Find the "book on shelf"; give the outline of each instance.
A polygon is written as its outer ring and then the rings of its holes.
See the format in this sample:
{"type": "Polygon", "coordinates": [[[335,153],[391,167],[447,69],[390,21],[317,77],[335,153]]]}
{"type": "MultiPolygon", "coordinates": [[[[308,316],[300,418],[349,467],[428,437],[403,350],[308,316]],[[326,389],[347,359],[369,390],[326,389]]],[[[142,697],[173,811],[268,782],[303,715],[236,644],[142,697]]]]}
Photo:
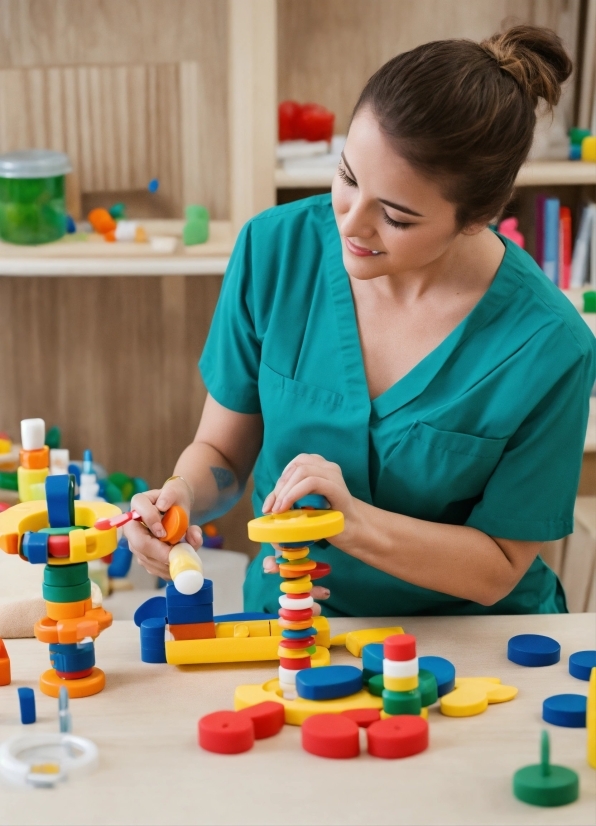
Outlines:
{"type": "Polygon", "coordinates": [[[578,231],[573,251],[570,286],[574,288],[580,288],[588,284],[596,289],[596,204],[592,203],[584,206],[582,212],[578,231]]]}
{"type": "Polygon", "coordinates": [[[555,284],[559,285],[559,246],[560,224],[560,202],[558,198],[546,198],[544,205],[544,238],[542,268],[547,277],[555,284]]]}

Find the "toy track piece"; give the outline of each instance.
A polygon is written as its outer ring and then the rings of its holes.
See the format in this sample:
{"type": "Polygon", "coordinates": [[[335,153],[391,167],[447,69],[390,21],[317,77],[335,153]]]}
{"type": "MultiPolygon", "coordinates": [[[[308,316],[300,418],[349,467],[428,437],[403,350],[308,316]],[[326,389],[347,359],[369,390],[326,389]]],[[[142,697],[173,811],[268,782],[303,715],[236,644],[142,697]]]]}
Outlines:
{"type": "Polygon", "coordinates": [[[248,524],[248,534],[250,539],[257,542],[275,543],[310,541],[316,541],[334,536],[342,532],[344,528],[344,519],[343,514],[337,511],[325,510],[291,510],[283,513],[270,514],[251,520],[248,524]]]}
{"type": "Polygon", "coordinates": [[[429,741],[429,728],[426,720],[418,716],[405,715],[391,717],[374,723],[367,728],[368,751],[373,756],[389,759],[408,757],[420,753],[428,747],[429,741]]]}
{"type": "Polygon", "coordinates": [[[360,753],[359,736],[359,728],[356,722],[341,714],[317,714],[306,719],[302,725],[302,746],[307,752],[323,757],[342,759],[357,757],[360,753]]]}
{"type": "Polygon", "coordinates": [[[250,750],[254,744],[255,738],[255,727],[250,717],[241,715],[233,711],[217,711],[209,714],[201,718],[198,723],[198,745],[208,751],[223,754],[236,754],[250,750]]]}
{"type": "Polygon", "coordinates": [[[242,716],[246,716],[251,719],[254,727],[255,739],[264,739],[278,734],[281,730],[285,721],[285,710],[283,704],[272,701],[266,701],[243,709],[235,713],[242,716]]]}

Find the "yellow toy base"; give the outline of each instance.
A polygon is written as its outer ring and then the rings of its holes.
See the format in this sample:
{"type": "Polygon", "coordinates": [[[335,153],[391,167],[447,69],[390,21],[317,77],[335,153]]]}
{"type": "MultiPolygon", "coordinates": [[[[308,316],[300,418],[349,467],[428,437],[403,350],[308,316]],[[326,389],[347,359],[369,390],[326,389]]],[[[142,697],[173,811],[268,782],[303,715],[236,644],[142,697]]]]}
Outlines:
{"type": "Polygon", "coordinates": [[[53,669],[49,669],[41,675],[39,684],[41,692],[47,695],[55,698],[59,697],[60,688],[65,687],[67,688],[70,699],[82,698],[96,694],[102,691],[105,686],[105,674],[101,669],[94,667],[91,674],[87,677],[75,680],[63,679],[59,677],[53,669]]]}
{"type": "Polygon", "coordinates": [[[347,710],[364,709],[377,709],[382,710],[383,705],[381,697],[374,696],[364,689],[350,696],[333,700],[317,701],[303,699],[287,700],[282,695],[278,679],[272,679],[261,685],[241,685],[236,688],[234,700],[234,706],[236,710],[252,706],[265,701],[273,701],[283,704],[285,708],[285,723],[292,725],[300,725],[308,718],[316,714],[327,713],[340,713],[347,710]]]}
{"type": "Polygon", "coordinates": [[[512,700],[518,694],[518,689],[512,686],[502,685],[499,678],[490,678],[474,677],[472,678],[456,678],[454,690],[440,698],[440,708],[443,715],[453,717],[466,717],[478,715],[484,712],[490,704],[506,702],[512,700]]]}
{"type": "Polygon", "coordinates": [[[341,512],[330,510],[304,510],[298,509],[275,514],[268,514],[249,521],[248,526],[248,534],[250,539],[257,542],[306,542],[329,538],[342,532],[344,528],[344,517],[341,512]]]}

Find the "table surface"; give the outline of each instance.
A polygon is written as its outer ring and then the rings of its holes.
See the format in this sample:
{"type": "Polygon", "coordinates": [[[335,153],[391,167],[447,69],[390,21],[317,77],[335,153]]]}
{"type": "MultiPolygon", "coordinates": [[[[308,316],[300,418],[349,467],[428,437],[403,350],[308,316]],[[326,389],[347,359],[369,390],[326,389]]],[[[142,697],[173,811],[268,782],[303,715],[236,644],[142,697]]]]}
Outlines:
{"type": "MultiPolygon", "coordinates": [[[[400,625],[417,636],[419,655],[441,655],[453,661],[460,676],[496,676],[520,689],[515,701],[490,707],[482,716],[457,719],[443,717],[436,706],[429,711],[431,745],[425,753],[402,760],[381,760],[363,752],[359,758],[343,761],[315,757],[301,750],[299,727],[287,726],[274,738],[257,742],[250,752],[229,757],[202,752],[196,741],[197,721],[202,714],[233,706],[234,687],[240,683],[260,683],[275,676],[275,663],[178,668],[140,663],[138,629],[130,622],[118,621],[97,640],[97,664],[107,672],[107,687],[99,696],[71,701],[74,733],[92,739],[100,749],[100,765],[96,773],[66,782],[54,791],[20,790],[0,785],[0,824],[13,824],[503,824],[594,824],[596,817],[596,774],[586,763],[586,730],[561,728],[541,722],[542,699],[564,692],[587,694],[587,683],[570,677],[566,660],[573,651],[596,648],[596,617],[592,614],[437,618],[332,619],[332,634],[358,628],[400,625]],[[536,808],[517,801],[510,792],[515,769],[538,761],[540,730],[550,731],[552,761],[572,768],[580,774],[580,800],[562,810],[536,808]],[[535,670],[514,665],[506,659],[507,639],[518,633],[542,633],[555,637],[563,646],[560,664],[535,670]]],[[[7,640],[13,675],[12,686],[0,688],[0,726],[2,739],[21,733],[16,687],[37,684],[38,675],[47,665],[47,646],[32,640],[7,640]]],[[[28,730],[39,732],[57,731],[57,702],[36,691],[38,722],[28,730]]],[[[332,648],[332,662],[361,664],[342,647],[332,648]]]]}

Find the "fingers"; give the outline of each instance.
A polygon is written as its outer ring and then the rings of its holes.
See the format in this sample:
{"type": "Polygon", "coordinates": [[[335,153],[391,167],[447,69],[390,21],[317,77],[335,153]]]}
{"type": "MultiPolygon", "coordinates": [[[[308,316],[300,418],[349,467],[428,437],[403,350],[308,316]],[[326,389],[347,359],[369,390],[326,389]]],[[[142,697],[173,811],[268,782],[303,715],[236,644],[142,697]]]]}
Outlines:
{"type": "Polygon", "coordinates": [[[276,484],[275,488],[267,497],[263,505],[263,513],[270,513],[274,503],[278,497],[280,491],[297,468],[306,464],[316,465],[318,468],[327,463],[323,457],[317,454],[309,454],[303,453],[295,457],[284,469],[276,484]]]}
{"type": "Polygon", "coordinates": [[[156,563],[155,561],[147,559],[137,556],[137,563],[142,566],[151,574],[165,580],[170,580],[169,567],[165,565],[156,563]]]}
{"type": "Polygon", "coordinates": [[[304,465],[297,467],[276,496],[275,501],[271,507],[271,512],[276,513],[286,511],[299,499],[311,493],[318,493],[330,500],[334,489],[334,483],[322,475],[320,466],[304,465]]]}
{"type": "Polygon", "coordinates": [[[186,540],[196,551],[201,547],[203,543],[203,539],[202,532],[200,527],[196,525],[190,525],[186,533],[186,540]]]}
{"type": "MultiPolygon", "coordinates": [[[[155,504],[161,492],[153,490],[146,493],[142,493],[134,495],[131,501],[131,509],[136,510],[141,516],[143,522],[151,531],[155,537],[160,538],[165,536],[166,532],[161,523],[161,513],[155,504]]],[[[126,532],[128,539],[130,535],[126,532]]],[[[128,526],[135,523],[128,523],[128,526]]]]}
{"type": "Polygon", "coordinates": [[[264,573],[279,573],[279,567],[274,556],[267,556],[263,558],[263,569],[264,573]]]}
{"type": "Polygon", "coordinates": [[[156,502],[156,506],[162,513],[166,511],[174,504],[178,504],[185,508],[189,513],[191,509],[191,492],[187,483],[181,478],[175,478],[165,483],[160,492],[156,502]]]}
{"type": "Polygon", "coordinates": [[[124,528],[125,535],[129,542],[130,548],[147,570],[159,576],[169,577],[169,570],[168,561],[170,546],[158,540],[149,532],[145,526],[135,521],[130,521],[124,528]]]}
{"type": "Polygon", "coordinates": [[[330,596],[330,590],[322,586],[318,586],[314,585],[310,593],[314,600],[327,600],[330,596]]]}

